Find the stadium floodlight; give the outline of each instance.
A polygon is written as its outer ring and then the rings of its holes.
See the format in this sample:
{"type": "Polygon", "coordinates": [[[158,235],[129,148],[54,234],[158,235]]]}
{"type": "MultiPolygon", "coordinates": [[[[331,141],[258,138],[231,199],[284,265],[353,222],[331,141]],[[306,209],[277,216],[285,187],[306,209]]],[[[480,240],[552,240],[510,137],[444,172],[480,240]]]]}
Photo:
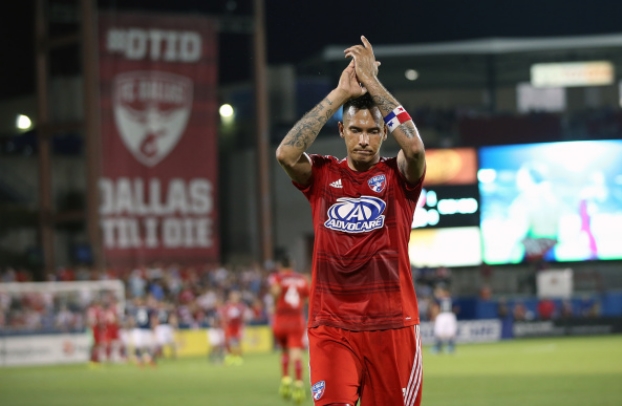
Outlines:
{"type": "Polygon", "coordinates": [[[228,118],[233,116],[234,115],[234,111],[233,107],[229,104],[222,104],[219,109],[219,113],[222,118],[228,118]]]}
{"type": "Polygon", "coordinates": [[[417,71],[413,69],[409,69],[405,71],[405,76],[408,80],[413,81],[417,79],[418,79],[419,75],[418,71],[417,71]]]}
{"type": "Polygon", "coordinates": [[[233,123],[234,119],[235,112],[233,108],[230,104],[222,104],[219,109],[219,113],[221,118],[222,123],[226,125],[229,125],[233,123]]]}
{"type": "Polygon", "coordinates": [[[22,114],[18,114],[16,118],[16,128],[23,131],[30,129],[32,126],[32,120],[26,115],[22,114]]]}

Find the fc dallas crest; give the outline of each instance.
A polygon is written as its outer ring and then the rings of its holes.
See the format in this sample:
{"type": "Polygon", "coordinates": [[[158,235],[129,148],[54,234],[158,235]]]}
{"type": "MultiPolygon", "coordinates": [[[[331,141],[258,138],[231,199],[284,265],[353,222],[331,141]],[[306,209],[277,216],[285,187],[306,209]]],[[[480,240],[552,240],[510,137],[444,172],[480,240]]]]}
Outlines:
{"type": "Polygon", "coordinates": [[[369,179],[368,182],[370,189],[377,193],[380,193],[385,189],[386,185],[386,176],[383,174],[379,175],[377,175],[369,179]]]}
{"type": "Polygon", "coordinates": [[[147,166],[152,167],[159,163],[173,150],[183,134],[190,116],[193,96],[192,92],[193,84],[189,78],[174,74],[155,71],[130,71],[116,76],[113,85],[113,103],[115,122],[119,133],[125,145],[138,161],[147,166]]]}

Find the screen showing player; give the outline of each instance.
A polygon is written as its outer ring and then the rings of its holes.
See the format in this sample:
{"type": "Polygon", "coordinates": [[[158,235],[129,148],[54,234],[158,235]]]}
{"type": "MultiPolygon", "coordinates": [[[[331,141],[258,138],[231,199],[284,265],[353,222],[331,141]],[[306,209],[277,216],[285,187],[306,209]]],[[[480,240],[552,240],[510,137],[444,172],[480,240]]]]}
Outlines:
{"type": "Polygon", "coordinates": [[[555,262],[622,259],[622,189],[622,141],[616,140],[597,141],[581,141],[485,147],[479,150],[479,164],[478,179],[481,203],[480,210],[483,253],[483,262],[490,264],[503,264],[518,263],[532,259],[542,259],[555,262]]]}

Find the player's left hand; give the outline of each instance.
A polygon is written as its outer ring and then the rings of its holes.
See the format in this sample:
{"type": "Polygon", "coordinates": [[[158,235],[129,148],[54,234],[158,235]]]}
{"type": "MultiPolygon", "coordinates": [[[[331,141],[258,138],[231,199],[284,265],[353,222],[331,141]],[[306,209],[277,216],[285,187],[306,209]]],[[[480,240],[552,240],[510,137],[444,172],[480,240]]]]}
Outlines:
{"type": "Polygon", "coordinates": [[[363,87],[361,86],[360,81],[357,77],[354,65],[354,60],[352,60],[344,70],[340,78],[339,83],[337,88],[345,92],[347,99],[364,95],[368,91],[363,87]]]}
{"type": "Polygon", "coordinates": [[[380,66],[380,62],[375,60],[372,46],[365,36],[361,36],[362,45],[357,45],[347,48],[344,52],[346,58],[352,58],[354,62],[354,65],[357,77],[364,86],[367,81],[377,78],[378,68],[380,66]]]}

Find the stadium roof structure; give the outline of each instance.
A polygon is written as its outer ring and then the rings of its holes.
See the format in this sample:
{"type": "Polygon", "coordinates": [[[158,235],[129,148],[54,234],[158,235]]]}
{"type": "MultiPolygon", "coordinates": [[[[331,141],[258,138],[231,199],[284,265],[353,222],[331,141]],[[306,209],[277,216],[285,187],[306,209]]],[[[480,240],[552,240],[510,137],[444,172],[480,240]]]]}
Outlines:
{"type": "MultiPolygon", "coordinates": [[[[522,38],[487,38],[448,42],[417,44],[382,44],[374,45],[375,56],[382,62],[380,72],[382,81],[388,88],[443,88],[507,86],[530,81],[530,66],[536,63],[592,61],[606,60],[612,62],[616,69],[616,77],[620,79],[622,71],[622,33],[582,36],[522,38]],[[419,75],[416,81],[407,80],[404,74],[407,69],[415,69],[419,75]]],[[[332,45],[325,48],[320,58],[313,61],[301,68],[301,73],[311,73],[311,70],[328,69],[329,74],[338,77],[346,62],[342,51],[348,46],[332,45]]]]}
{"type": "MultiPolygon", "coordinates": [[[[532,38],[491,38],[428,44],[416,44],[384,45],[374,46],[374,51],[377,57],[402,57],[428,55],[473,54],[482,54],[487,55],[539,51],[557,51],[566,49],[575,50],[583,48],[594,49],[599,48],[622,47],[622,34],[609,34],[605,35],[560,37],[532,38]]],[[[323,59],[328,60],[343,60],[343,49],[346,47],[330,46],[323,51],[323,59]]]]}

